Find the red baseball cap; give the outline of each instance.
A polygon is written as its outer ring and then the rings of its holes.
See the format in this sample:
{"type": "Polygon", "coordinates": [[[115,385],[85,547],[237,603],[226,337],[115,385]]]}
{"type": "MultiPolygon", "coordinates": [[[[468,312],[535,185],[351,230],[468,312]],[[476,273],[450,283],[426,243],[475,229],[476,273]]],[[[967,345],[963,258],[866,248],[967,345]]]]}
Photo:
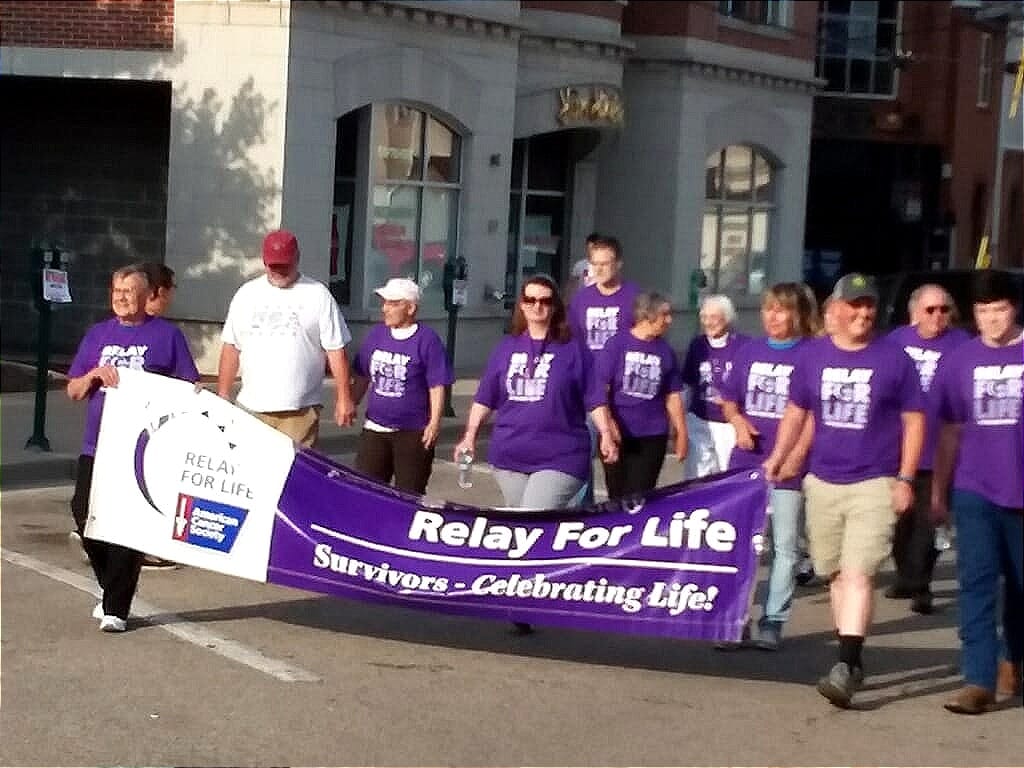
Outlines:
{"type": "Polygon", "coordinates": [[[265,265],[269,267],[290,267],[296,265],[299,259],[299,251],[297,239],[294,234],[286,230],[276,230],[269,233],[263,241],[263,260],[265,265]]]}

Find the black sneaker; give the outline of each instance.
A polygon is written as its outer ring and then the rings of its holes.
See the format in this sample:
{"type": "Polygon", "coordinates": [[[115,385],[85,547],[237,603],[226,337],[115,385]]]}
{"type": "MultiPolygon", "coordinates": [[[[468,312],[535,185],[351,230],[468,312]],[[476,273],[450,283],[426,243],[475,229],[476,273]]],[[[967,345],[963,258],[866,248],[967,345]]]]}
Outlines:
{"type": "Polygon", "coordinates": [[[929,592],[923,592],[913,596],[910,608],[913,612],[923,615],[930,615],[935,612],[933,601],[933,595],[929,592]]]}
{"type": "Polygon", "coordinates": [[[180,568],[180,564],[173,561],[163,559],[149,555],[145,555],[142,562],[142,570],[174,570],[180,568]]]}
{"type": "Polygon", "coordinates": [[[834,706],[845,709],[849,708],[853,695],[860,687],[863,680],[863,672],[859,667],[851,670],[845,662],[838,662],[831,669],[828,675],[820,679],[817,685],[818,692],[831,702],[834,706]]]}

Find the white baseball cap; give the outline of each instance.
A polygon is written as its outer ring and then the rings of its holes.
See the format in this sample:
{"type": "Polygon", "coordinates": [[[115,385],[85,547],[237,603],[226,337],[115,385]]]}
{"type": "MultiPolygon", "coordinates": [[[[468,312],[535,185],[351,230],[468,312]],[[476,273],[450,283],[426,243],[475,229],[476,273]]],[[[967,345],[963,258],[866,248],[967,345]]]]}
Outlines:
{"type": "Polygon", "coordinates": [[[390,301],[396,301],[403,300],[418,304],[420,301],[420,289],[416,282],[408,278],[390,278],[384,286],[375,290],[375,293],[383,299],[390,301]]]}

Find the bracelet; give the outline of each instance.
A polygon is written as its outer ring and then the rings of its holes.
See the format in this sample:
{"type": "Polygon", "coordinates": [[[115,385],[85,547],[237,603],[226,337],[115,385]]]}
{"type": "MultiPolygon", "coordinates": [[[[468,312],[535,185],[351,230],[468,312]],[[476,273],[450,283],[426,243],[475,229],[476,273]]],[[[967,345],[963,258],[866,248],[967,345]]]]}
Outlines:
{"type": "Polygon", "coordinates": [[[897,475],[896,480],[907,484],[913,486],[914,482],[914,478],[910,476],[904,475],[897,475]]]}

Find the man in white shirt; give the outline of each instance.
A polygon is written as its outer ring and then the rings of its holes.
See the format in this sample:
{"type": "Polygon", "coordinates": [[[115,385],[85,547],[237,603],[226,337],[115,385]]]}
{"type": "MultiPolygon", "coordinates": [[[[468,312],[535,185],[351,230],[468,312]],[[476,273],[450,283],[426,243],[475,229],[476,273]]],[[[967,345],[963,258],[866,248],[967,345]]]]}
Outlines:
{"type": "Polygon", "coordinates": [[[323,284],[301,274],[298,269],[299,251],[297,240],[291,232],[280,230],[268,233],[263,243],[265,274],[242,285],[232,299],[222,333],[222,345],[218,373],[218,394],[227,399],[240,370],[243,384],[235,402],[263,421],[308,447],[313,447],[318,435],[325,361],[337,385],[335,420],[339,426],[350,426],[354,420],[355,409],[350,390],[349,364],[344,349],[351,335],[334,299],[323,284]]]}

